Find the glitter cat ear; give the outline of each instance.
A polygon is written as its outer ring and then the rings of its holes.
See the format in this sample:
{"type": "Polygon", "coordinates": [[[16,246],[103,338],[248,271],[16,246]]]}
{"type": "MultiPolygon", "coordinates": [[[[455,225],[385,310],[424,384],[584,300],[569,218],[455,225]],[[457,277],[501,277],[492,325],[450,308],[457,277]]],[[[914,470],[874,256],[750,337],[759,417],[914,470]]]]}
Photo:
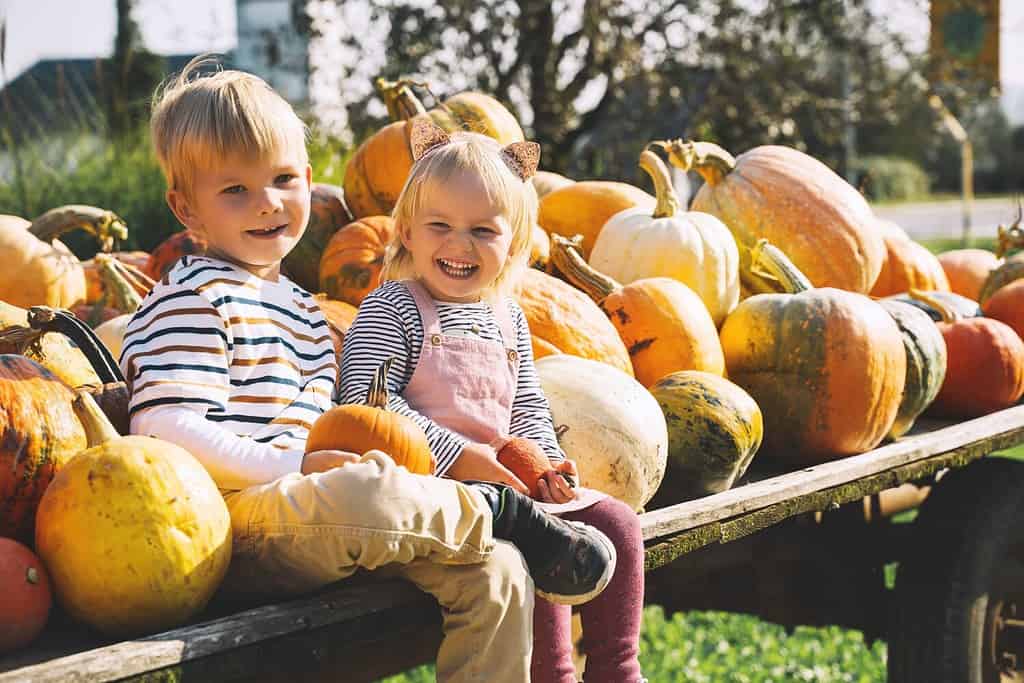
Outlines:
{"type": "Polygon", "coordinates": [[[537,172],[540,155],[540,144],[530,141],[512,143],[502,149],[502,155],[508,165],[519,178],[524,181],[530,178],[537,172]]]}
{"type": "Polygon", "coordinates": [[[410,146],[414,162],[418,161],[422,156],[432,149],[440,145],[448,144],[451,140],[449,135],[425,116],[417,116],[412,121],[410,133],[410,146]]]}

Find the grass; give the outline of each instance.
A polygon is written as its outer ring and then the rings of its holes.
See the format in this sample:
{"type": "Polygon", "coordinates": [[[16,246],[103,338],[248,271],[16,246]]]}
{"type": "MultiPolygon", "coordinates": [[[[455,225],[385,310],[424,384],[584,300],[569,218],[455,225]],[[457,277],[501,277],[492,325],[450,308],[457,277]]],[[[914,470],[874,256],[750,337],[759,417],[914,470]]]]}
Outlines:
{"type": "MultiPolygon", "coordinates": [[[[722,612],[691,612],[666,615],[660,606],[645,607],[640,647],[640,660],[644,675],[652,682],[718,683],[725,681],[740,683],[798,682],[831,683],[847,682],[870,683],[886,680],[886,646],[881,640],[869,645],[859,632],[835,627],[815,628],[799,627],[789,633],[783,627],[748,616],[722,612]]],[[[388,683],[424,683],[434,680],[434,666],[426,665],[383,680],[388,683]]]]}

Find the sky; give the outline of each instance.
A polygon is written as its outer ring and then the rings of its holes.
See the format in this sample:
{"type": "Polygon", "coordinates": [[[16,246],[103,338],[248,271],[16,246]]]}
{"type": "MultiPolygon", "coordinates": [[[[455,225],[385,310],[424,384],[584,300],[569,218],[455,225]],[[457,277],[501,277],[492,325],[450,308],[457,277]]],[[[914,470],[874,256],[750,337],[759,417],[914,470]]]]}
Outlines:
{"type": "MultiPolygon", "coordinates": [[[[7,43],[5,55],[6,76],[8,81],[40,59],[106,56],[112,51],[116,17],[114,0],[0,0],[0,17],[7,17],[7,43]]],[[[145,45],[158,54],[175,54],[230,50],[236,40],[234,0],[136,0],[137,18],[145,45]]],[[[1016,87],[1024,90],[1024,0],[1001,0],[1002,14],[1001,59],[1004,88],[1016,87]]],[[[871,0],[876,8],[889,15],[894,28],[903,32],[922,49],[928,39],[927,0],[871,0]]]]}

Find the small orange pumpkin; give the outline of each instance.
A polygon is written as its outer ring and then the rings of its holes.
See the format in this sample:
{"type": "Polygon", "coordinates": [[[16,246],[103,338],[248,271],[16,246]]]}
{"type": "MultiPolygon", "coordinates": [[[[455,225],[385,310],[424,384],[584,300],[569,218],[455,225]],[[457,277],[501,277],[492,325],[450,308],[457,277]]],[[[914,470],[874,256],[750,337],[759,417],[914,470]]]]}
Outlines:
{"type": "Polygon", "coordinates": [[[938,255],[938,259],[947,277],[951,290],[955,293],[976,301],[979,299],[981,290],[990,272],[999,266],[1001,260],[992,252],[985,249],[959,249],[945,252],[938,255]]]}
{"type": "Polygon", "coordinates": [[[879,275],[870,292],[872,296],[883,297],[908,291],[912,289],[946,291],[950,291],[950,284],[940,262],[927,248],[909,238],[894,232],[885,232],[882,237],[886,248],[886,256],[879,275]]]}
{"type": "Polygon", "coordinates": [[[358,306],[366,295],[380,284],[380,274],[386,249],[395,234],[395,222],[390,216],[380,215],[365,217],[347,224],[335,233],[325,247],[319,263],[319,290],[330,298],[358,306]]]}
{"type": "Polygon", "coordinates": [[[532,498],[539,498],[540,494],[539,483],[544,474],[553,469],[551,463],[540,447],[533,441],[527,438],[513,437],[500,449],[497,455],[498,462],[515,474],[529,489],[532,498]]]}
{"type": "Polygon", "coordinates": [[[1004,286],[996,291],[985,303],[982,308],[986,316],[1000,321],[1010,326],[1024,340],[1024,278],[1004,286]]]}
{"type": "Polygon", "coordinates": [[[5,593],[0,603],[0,654],[20,649],[34,640],[46,625],[52,603],[52,594],[49,577],[40,559],[26,546],[12,539],[0,537],[0,582],[5,593]]]}
{"type": "Polygon", "coordinates": [[[359,454],[375,449],[385,452],[399,465],[416,474],[433,474],[435,465],[425,433],[413,420],[387,409],[388,397],[385,379],[392,362],[390,358],[378,368],[370,385],[365,405],[351,404],[335,406],[320,416],[311,427],[306,447],[306,453],[322,450],[342,450],[359,454]]]}
{"type": "Polygon", "coordinates": [[[322,293],[314,296],[317,304],[326,318],[336,355],[340,361],[343,348],[344,338],[357,313],[357,308],[349,303],[330,299],[322,293]]]}

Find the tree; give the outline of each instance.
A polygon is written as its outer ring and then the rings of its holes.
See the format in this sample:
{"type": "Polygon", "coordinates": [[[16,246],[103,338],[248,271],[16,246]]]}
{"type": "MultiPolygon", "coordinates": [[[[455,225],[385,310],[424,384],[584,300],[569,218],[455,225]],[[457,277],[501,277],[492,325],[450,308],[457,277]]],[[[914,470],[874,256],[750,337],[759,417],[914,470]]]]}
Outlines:
{"type": "Polygon", "coordinates": [[[149,101],[154,89],[164,75],[164,64],[161,58],[144,48],[138,27],[132,16],[133,0],[116,0],[117,24],[113,56],[103,62],[101,88],[107,126],[111,138],[118,139],[137,130],[142,123],[148,119],[149,101]]]}

